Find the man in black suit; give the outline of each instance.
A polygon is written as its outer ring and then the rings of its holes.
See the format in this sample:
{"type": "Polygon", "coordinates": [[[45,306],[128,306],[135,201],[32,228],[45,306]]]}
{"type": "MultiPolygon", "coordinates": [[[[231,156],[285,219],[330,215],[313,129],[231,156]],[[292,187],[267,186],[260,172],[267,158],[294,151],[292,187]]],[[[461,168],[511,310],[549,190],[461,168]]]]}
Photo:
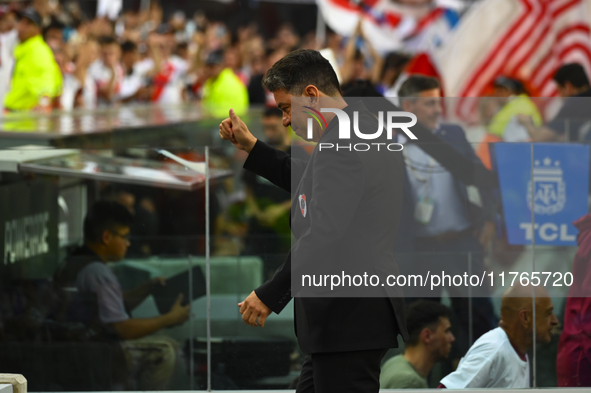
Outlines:
{"type": "MultiPolygon", "coordinates": [[[[319,143],[308,162],[298,160],[256,139],[241,119],[230,109],[230,117],[220,124],[220,136],[250,154],[243,167],[269,180],[281,188],[292,192],[291,227],[296,240],[287,259],[271,279],[252,292],[239,306],[246,324],[263,327],[270,312],[279,313],[291,299],[295,296],[295,326],[299,344],[306,357],[296,392],[379,392],[380,361],[388,348],[397,347],[397,335],[407,338],[402,293],[396,288],[377,287],[365,288],[356,296],[344,289],[332,292],[329,287],[311,289],[300,285],[300,276],[313,270],[330,273],[360,274],[364,271],[385,278],[385,274],[398,272],[393,254],[402,202],[403,160],[401,153],[383,148],[379,153],[320,147],[353,142],[369,142],[388,143],[386,133],[372,141],[361,140],[356,132],[347,142],[339,139],[339,120],[333,112],[323,112],[327,127],[312,126],[313,140],[319,143]]],[[[278,106],[283,112],[283,125],[292,127],[298,135],[306,137],[306,126],[300,117],[301,101],[315,110],[328,107],[344,111],[353,120],[357,111],[359,129],[366,134],[379,130],[378,122],[359,101],[348,104],[341,95],[336,74],[327,60],[314,50],[296,50],[278,61],[264,76],[263,85],[273,93],[278,106]]]]}

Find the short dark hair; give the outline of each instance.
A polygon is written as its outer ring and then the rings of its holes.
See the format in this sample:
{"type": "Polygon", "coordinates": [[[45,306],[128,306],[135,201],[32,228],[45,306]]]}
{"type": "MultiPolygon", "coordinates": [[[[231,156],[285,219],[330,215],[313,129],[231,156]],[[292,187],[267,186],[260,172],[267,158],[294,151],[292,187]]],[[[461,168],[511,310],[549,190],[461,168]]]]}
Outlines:
{"type": "Polygon", "coordinates": [[[279,108],[275,107],[268,107],[270,108],[266,108],[263,114],[263,117],[278,117],[282,118],[283,117],[283,113],[279,108]]]}
{"type": "Polygon", "coordinates": [[[385,56],[381,73],[381,77],[383,78],[387,70],[393,69],[400,73],[411,59],[411,55],[401,52],[390,52],[385,56]]]}
{"type": "Polygon", "coordinates": [[[105,230],[114,230],[118,227],[131,227],[134,218],[127,208],[117,202],[109,201],[100,201],[95,203],[87,213],[84,222],[83,230],[85,242],[99,242],[105,230]]]}
{"type": "Polygon", "coordinates": [[[63,31],[64,27],[66,26],[62,23],[58,21],[52,21],[51,23],[42,30],[42,36],[44,40],[46,40],[48,33],[52,30],[58,30],[63,31]]]}
{"type": "Polygon", "coordinates": [[[398,97],[416,97],[422,92],[426,91],[440,88],[440,84],[437,78],[432,77],[423,75],[411,75],[403,82],[398,92],[398,97]]]}
{"type": "Polygon", "coordinates": [[[266,73],[262,80],[263,87],[272,92],[279,90],[284,90],[290,94],[298,96],[302,94],[307,85],[314,85],[323,93],[330,96],[340,95],[340,90],[337,76],[330,62],[317,51],[308,49],[299,49],[289,53],[273,65],[266,73]]]}
{"type": "Polygon", "coordinates": [[[98,41],[101,46],[108,45],[117,44],[117,40],[114,37],[110,36],[102,36],[100,37],[99,37],[98,41]]]}
{"type": "Polygon", "coordinates": [[[370,80],[364,79],[357,79],[346,84],[342,86],[343,97],[384,97],[375,87],[370,80]]]}
{"type": "Polygon", "coordinates": [[[558,85],[563,86],[569,81],[575,88],[579,88],[589,86],[589,80],[587,75],[584,69],[581,64],[575,63],[570,63],[562,66],[556,71],[553,77],[554,80],[558,85]]]}
{"type": "Polygon", "coordinates": [[[438,302],[427,300],[418,300],[409,306],[406,314],[407,328],[409,336],[406,346],[414,346],[419,343],[420,335],[424,328],[429,328],[435,330],[440,321],[441,317],[449,318],[451,313],[448,307],[438,302]]]}
{"type": "Polygon", "coordinates": [[[134,42],[130,41],[126,41],[121,44],[121,49],[122,53],[129,53],[134,52],[137,50],[137,46],[134,42]]]}

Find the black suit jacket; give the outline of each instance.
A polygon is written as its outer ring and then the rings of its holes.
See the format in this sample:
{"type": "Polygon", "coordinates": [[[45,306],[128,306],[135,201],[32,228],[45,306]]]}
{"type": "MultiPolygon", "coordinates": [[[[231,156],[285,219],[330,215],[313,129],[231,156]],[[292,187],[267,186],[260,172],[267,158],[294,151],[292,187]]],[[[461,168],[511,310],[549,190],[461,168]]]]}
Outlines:
{"type": "MultiPolygon", "coordinates": [[[[298,160],[258,140],[243,167],[266,178],[278,186],[292,191],[291,226],[296,241],[286,260],[271,279],[255,290],[256,294],[272,311],[279,313],[291,299],[292,268],[301,273],[311,266],[325,266],[335,274],[335,267],[341,268],[349,274],[366,270],[368,274],[379,273],[384,281],[384,272],[398,272],[393,254],[402,204],[404,170],[402,153],[389,151],[382,147],[381,153],[348,151],[335,149],[319,151],[317,146],[308,162],[298,160]],[[302,213],[298,199],[303,194],[306,198],[306,216],[302,213]],[[292,267],[292,258],[298,263],[292,267]],[[346,261],[356,261],[356,266],[346,261]]],[[[406,341],[408,336],[404,316],[404,301],[400,288],[383,288],[380,297],[299,297],[295,293],[295,329],[301,349],[306,353],[353,351],[396,347],[399,332],[406,341]]],[[[384,132],[381,139],[372,141],[360,140],[353,135],[350,141],[338,140],[338,122],[334,117],[319,143],[348,144],[375,142],[391,143],[384,132]]],[[[359,125],[363,133],[375,132],[378,127],[377,119],[369,114],[361,102],[347,106],[344,110],[353,121],[352,111],[359,111],[359,125]]]]}

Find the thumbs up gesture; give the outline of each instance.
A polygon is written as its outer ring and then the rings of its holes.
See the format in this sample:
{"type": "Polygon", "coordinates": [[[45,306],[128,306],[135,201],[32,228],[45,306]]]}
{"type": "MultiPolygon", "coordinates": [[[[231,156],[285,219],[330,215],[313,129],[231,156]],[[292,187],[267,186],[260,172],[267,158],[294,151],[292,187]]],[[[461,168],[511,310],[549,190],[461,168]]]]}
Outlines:
{"type": "Polygon", "coordinates": [[[235,113],[233,109],[230,109],[229,114],[229,118],[224,119],[219,127],[219,134],[222,140],[230,140],[238,149],[246,151],[248,154],[252,150],[257,140],[257,138],[252,135],[245,124],[235,113]]]}

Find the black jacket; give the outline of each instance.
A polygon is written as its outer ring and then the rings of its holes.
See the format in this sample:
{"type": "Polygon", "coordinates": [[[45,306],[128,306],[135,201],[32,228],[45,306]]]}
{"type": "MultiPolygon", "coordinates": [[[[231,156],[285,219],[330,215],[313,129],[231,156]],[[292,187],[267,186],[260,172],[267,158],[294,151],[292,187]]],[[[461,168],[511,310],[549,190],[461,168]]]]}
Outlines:
{"type": "MultiPolygon", "coordinates": [[[[334,150],[319,151],[317,146],[308,162],[294,159],[258,140],[243,167],[266,178],[283,189],[292,190],[291,227],[296,240],[287,259],[271,279],[255,290],[258,297],[277,314],[281,311],[292,297],[292,258],[299,263],[295,268],[304,271],[311,266],[325,266],[336,274],[335,267],[354,273],[363,271],[381,273],[398,271],[393,255],[402,205],[404,167],[402,153],[382,149],[380,153],[334,150]],[[300,208],[299,198],[304,194],[306,199],[306,215],[300,208]],[[357,261],[356,267],[350,261],[357,261]]],[[[408,336],[404,316],[404,301],[400,288],[383,288],[380,297],[299,297],[295,293],[295,328],[301,349],[306,353],[353,351],[396,347],[398,333],[406,340],[408,336]]],[[[375,142],[391,143],[384,132],[380,140],[368,141],[354,137],[350,141],[338,140],[338,123],[335,116],[322,136],[320,143],[349,144],[375,142]]],[[[378,124],[361,103],[354,103],[344,109],[353,121],[352,111],[360,111],[359,128],[366,133],[376,132],[378,124]]]]}

